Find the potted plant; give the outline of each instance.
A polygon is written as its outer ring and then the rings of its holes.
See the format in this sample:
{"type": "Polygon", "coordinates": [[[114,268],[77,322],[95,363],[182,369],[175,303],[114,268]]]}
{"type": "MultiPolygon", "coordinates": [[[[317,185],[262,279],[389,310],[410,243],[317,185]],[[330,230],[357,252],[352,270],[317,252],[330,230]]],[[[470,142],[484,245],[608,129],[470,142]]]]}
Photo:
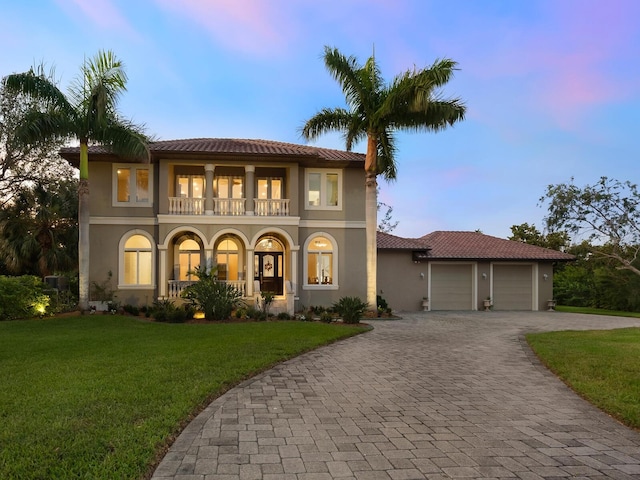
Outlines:
{"type": "Polygon", "coordinates": [[[555,311],[556,303],[557,302],[553,299],[549,299],[547,303],[548,311],[555,311]]]}
{"type": "Polygon", "coordinates": [[[487,298],[483,300],[483,304],[485,311],[489,311],[492,305],[491,297],[487,297],[487,298]]]}
{"type": "Polygon", "coordinates": [[[429,307],[429,301],[428,297],[422,297],[422,302],[421,304],[423,308],[423,311],[428,311],[429,307]]]}

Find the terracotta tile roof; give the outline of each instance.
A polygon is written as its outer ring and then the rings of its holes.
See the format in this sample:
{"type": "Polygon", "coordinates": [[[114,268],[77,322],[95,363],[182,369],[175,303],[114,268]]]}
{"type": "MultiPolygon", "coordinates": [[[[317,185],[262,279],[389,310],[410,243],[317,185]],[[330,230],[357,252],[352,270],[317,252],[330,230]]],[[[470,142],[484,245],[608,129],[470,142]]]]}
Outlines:
{"type": "Polygon", "coordinates": [[[425,250],[428,248],[425,243],[418,239],[409,239],[382,232],[377,232],[377,249],[414,250],[425,250]]]}
{"type": "MultiPolygon", "coordinates": [[[[228,154],[302,157],[312,160],[342,161],[353,162],[364,162],[365,155],[360,153],[273,141],[256,139],[212,138],[194,138],[192,139],[184,139],[157,141],[150,143],[149,147],[153,156],[171,153],[200,154],[228,154]]],[[[89,147],[89,154],[100,155],[110,155],[109,149],[98,145],[89,147]]],[[[77,156],[79,152],[79,147],[66,147],[61,150],[61,155],[65,158],[77,156]]]]}
{"type": "Polygon", "coordinates": [[[573,255],[550,249],[495,237],[476,232],[454,231],[436,231],[417,239],[430,247],[429,257],[436,259],[484,259],[507,260],[532,260],[555,261],[570,261],[574,259],[573,255]]]}
{"type": "Polygon", "coordinates": [[[432,259],[455,259],[516,260],[567,261],[575,260],[574,256],[558,251],[514,241],[499,238],[476,232],[454,231],[436,231],[419,238],[404,238],[381,232],[377,232],[377,248],[381,250],[428,250],[428,256],[432,259]]]}

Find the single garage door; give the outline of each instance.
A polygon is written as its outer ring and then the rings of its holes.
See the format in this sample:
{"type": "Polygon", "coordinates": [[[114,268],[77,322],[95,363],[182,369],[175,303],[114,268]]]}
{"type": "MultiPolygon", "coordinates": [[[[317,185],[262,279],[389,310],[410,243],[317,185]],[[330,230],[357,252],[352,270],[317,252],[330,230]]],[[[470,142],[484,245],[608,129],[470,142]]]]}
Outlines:
{"type": "Polygon", "coordinates": [[[431,264],[431,310],[471,310],[473,307],[473,290],[472,264],[451,265],[443,264],[431,264]]]}
{"type": "Polygon", "coordinates": [[[493,265],[493,308],[496,310],[532,310],[532,265],[493,265]]]}

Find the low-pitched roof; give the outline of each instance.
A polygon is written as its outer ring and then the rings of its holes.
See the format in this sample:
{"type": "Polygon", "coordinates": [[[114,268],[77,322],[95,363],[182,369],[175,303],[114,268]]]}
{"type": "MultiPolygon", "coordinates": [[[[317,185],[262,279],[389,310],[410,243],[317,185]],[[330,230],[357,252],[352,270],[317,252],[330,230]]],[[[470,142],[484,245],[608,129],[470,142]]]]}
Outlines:
{"type": "MultiPolygon", "coordinates": [[[[361,153],[274,141],[257,139],[215,138],[194,138],[192,139],[183,139],[169,140],[150,142],[149,147],[152,157],[183,155],[230,155],[278,157],[294,157],[311,161],[330,161],[354,163],[364,163],[365,155],[361,153]]],[[[75,164],[79,158],[79,147],[66,147],[60,150],[61,156],[75,164]]],[[[98,145],[89,146],[89,156],[113,156],[108,148],[98,145]]]]}
{"type": "Polygon", "coordinates": [[[378,249],[393,249],[428,250],[429,259],[468,260],[524,260],[547,261],[570,261],[575,259],[574,255],[517,241],[508,240],[476,232],[462,231],[436,231],[416,239],[404,239],[391,235],[378,232],[378,249]]]}

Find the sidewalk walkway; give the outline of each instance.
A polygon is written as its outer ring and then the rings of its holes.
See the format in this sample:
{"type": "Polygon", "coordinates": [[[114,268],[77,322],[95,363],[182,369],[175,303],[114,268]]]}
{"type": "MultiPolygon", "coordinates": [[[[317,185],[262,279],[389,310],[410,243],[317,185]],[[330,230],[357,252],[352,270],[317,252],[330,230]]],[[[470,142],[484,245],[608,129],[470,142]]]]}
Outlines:
{"type": "Polygon", "coordinates": [[[517,478],[529,480],[546,478],[619,479],[640,479],[640,434],[625,427],[582,400],[538,363],[521,336],[527,331],[608,328],[640,325],[640,320],[547,312],[500,312],[428,313],[405,314],[403,320],[372,322],[375,330],[290,360],[243,383],[213,402],[184,430],[156,470],[152,480],[212,480],[241,479],[304,480],[355,479],[359,480],[473,478],[517,478]]]}

